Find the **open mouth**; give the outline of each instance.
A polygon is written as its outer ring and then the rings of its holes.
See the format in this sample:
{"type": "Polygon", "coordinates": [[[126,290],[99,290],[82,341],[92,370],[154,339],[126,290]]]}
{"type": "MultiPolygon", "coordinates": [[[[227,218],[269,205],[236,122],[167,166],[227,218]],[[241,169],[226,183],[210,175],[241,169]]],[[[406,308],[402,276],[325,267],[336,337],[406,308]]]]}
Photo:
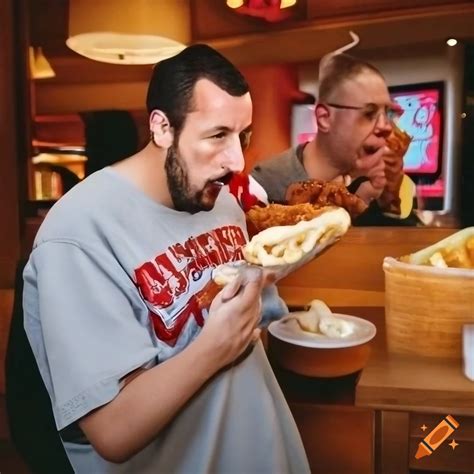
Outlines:
{"type": "Polygon", "coordinates": [[[234,173],[230,172],[225,175],[215,180],[211,181],[212,183],[222,187],[228,184],[232,178],[233,174],[234,173]]]}
{"type": "Polygon", "coordinates": [[[363,148],[365,154],[368,155],[372,155],[378,151],[382,148],[382,146],[368,145],[364,145],[363,148]]]}
{"type": "Polygon", "coordinates": [[[364,151],[367,155],[371,155],[375,153],[379,150],[380,147],[373,146],[369,145],[366,145],[362,147],[364,151]]]}

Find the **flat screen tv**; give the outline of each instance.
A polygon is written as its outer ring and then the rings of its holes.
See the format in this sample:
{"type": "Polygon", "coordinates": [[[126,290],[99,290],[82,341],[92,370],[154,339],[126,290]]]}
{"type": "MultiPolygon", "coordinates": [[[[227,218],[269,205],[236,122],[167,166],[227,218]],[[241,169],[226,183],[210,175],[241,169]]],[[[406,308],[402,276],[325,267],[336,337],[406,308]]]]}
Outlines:
{"type": "Polygon", "coordinates": [[[397,122],[400,128],[404,130],[413,138],[408,150],[404,157],[404,168],[408,175],[423,177],[433,181],[438,177],[441,171],[443,131],[444,121],[443,110],[444,82],[433,82],[390,87],[389,89],[392,100],[402,108],[403,112],[397,122]]]}

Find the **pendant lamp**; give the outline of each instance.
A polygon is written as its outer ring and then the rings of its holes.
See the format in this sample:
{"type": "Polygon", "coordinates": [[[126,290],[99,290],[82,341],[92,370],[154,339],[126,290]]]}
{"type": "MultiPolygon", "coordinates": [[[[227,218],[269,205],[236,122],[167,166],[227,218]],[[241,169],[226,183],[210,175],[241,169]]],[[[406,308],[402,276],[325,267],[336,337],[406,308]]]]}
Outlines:
{"type": "Polygon", "coordinates": [[[66,42],[67,46],[79,54],[94,60],[116,64],[153,64],[180,52],[190,40],[190,0],[70,0],[69,11],[69,36],[66,42]]]}

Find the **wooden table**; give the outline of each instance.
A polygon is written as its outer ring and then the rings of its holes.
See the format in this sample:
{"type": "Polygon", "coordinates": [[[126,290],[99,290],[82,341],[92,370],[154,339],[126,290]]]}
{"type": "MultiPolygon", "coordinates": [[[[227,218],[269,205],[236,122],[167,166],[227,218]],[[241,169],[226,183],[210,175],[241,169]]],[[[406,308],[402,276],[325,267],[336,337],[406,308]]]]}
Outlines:
{"type": "Polygon", "coordinates": [[[461,360],[446,360],[406,355],[391,354],[387,351],[386,342],[384,312],[383,308],[345,308],[347,312],[365,317],[376,324],[378,331],[373,347],[373,352],[367,366],[363,371],[355,389],[355,406],[373,408],[376,412],[376,431],[375,470],[382,473],[407,472],[407,468],[423,470],[440,470],[444,472],[474,472],[474,383],[463,375],[461,360]],[[415,460],[415,453],[420,441],[448,414],[454,415],[460,426],[452,436],[459,444],[454,450],[446,442],[430,456],[415,460]],[[422,425],[427,427],[423,432],[422,425]]]}
{"type": "Polygon", "coordinates": [[[395,355],[387,353],[385,328],[384,309],[380,307],[333,307],[334,312],[357,315],[372,322],[377,326],[377,334],[372,343],[372,353],[368,364],[361,373],[335,379],[314,379],[298,376],[275,367],[275,371],[301,431],[310,460],[315,450],[319,453],[314,460],[315,472],[326,472],[338,463],[331,472],[372,472],[383,474],[393,474],[423,471],[452,472],[474,472],[474,384],[463,375],[461,361],[395,355]],[[414,455],[420,441],[449,413],[461,424],[452,437],[460,444],[454,450],[445,442],[430,456],[416,460],[414,455]],[[340,444],[340,451],[329,445],[334,450],[334,456],[326,461],[325,469],[321,469],[317,459],[324,452],[315,441],[320,443],[324,440],[328,445],[340,444]],[[358,470],[345,471],[344,456],[349,457],[358,470]],[[318,432],[325,423],[336,424],[333,431],[325,429],[323,437],[318,432]],[[353,443],[356,438],[355,448],[349,454],[347,446],[349,442],[353,443]],[[420,428],[424,425],[430,429],[425,432],[420,428]]]}

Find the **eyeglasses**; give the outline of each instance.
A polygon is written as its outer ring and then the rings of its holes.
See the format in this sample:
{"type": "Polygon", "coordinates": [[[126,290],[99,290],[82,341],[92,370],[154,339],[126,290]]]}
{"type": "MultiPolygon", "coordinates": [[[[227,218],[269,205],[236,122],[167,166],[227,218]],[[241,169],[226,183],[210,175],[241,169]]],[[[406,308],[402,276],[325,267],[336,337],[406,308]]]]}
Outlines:
{"type": "Polygon", "coordinates": [[[324,105],[335,108],[340,109],[358,110],[362,111],[364,117],[371,121],[376,121],[383,113],[388,121],[392,122],[399,118],[402,115],[403,111],[399,108],[393,105],[381,105],[370,103],[362,106],[344,105],[333,103],[325,103],[324,105]]]}

